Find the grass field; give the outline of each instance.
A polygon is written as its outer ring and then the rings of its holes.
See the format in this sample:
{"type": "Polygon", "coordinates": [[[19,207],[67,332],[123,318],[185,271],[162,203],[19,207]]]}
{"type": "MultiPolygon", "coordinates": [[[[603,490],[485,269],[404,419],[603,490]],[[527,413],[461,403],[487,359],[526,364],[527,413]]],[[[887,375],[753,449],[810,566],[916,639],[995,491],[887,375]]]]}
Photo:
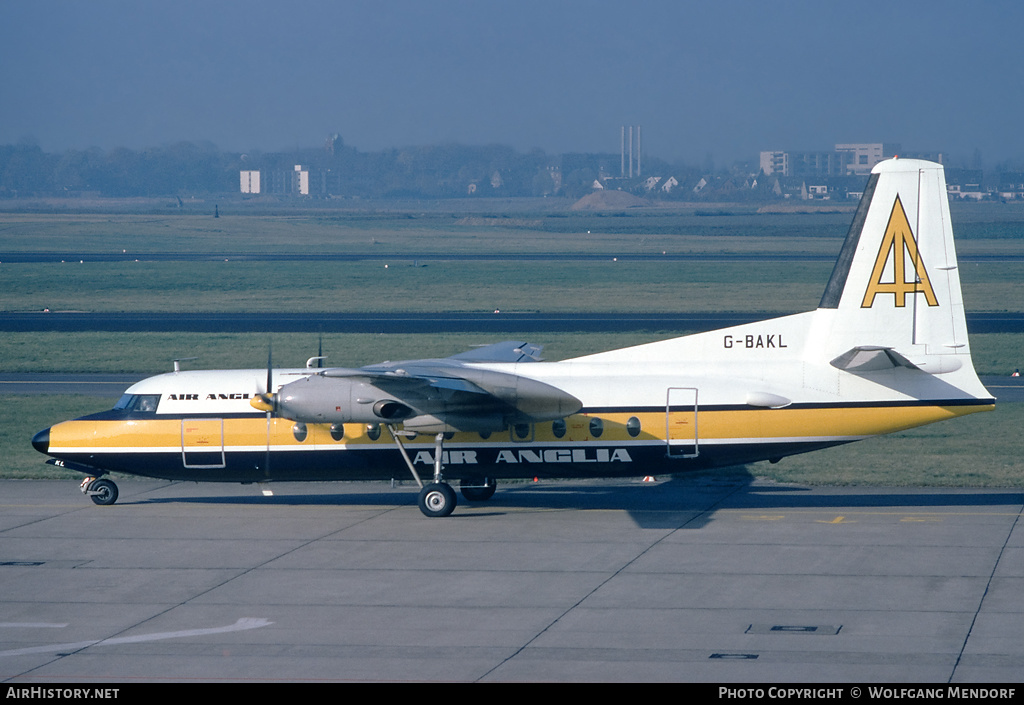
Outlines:
{"type": "MultiPolygon", "coordinates": [[[[188,312],[235,311],[383,312],[454,311],[637,312],[796,312],[816,307],[832,269],[832,262],[683,262],[613,261],[532,262],[506,261],[435,261],[415,267],[409,260],[353,262],[161,262],[0,264],[0,311],[184,311],[188,312]]],[[[967,263],[960,267],[965,299],[971,311],[1021,310],[1024,304],[1019,282],[1024,281],[1024,261],[967,263]]]]}
{"type": "MultiPolygon", "coordinates": [[[[605,212],[570,211],[571,203],[559,199],[487,201],[473,200],[331,205],[321,202],[298,202],[271,207],[252,203],[220,203],[224,217],[213,218],[213,203],[174,207],[157,202],[134,208],[129,201],[109,201],[104,212],[90,212],[73,199],[31,212],[16,212],[17,201],[0,201],[0,252],[36,251],[97,253],[196,252],[345,252],[368,249],[377,253],[440,252],[592,252],[613,254],[627,252],[737,252],[752,253],[796,251],[836,254],[852,219],[852,208],[800,204],[788,204],[795,212],[758,213],[758,205],[732,204],[688,204],[605,212]]],[[[951,204],[952,220],[961,253],[988,252],[1018,252],[1024,234],[1024,204],[951,204]]]]}
{"type": "MultiPolygon", "coordinates": [[[[147,332],[134,333],[90,332],[69,334],[54,332],[5,333],[0,338],[1,372],[137,373],[144,376],[172,370],[172,360],[194,356],[199,358],[182,364],[188,369],[265,368],[268,348],[272,343],[275,367],[302,367],[308,358],[317,354],[319,342],[318,334],[147,332]]],[[[324,334],[323,349],[328,365],[351,367],[383,361],[447,356],[481,345],[504,340],[523,340],[543,345],[545,360],[558,360],[685,335],[687,331],[663,331],[655,333],[525,333],[510,331],[504,334],[462,332],[431,335],[401,334],[324,334]]],[[[1024,334],[981,334],[971,336],[972,355],[978,374],[1002,375],[1024,366],[1024,334]]]]}

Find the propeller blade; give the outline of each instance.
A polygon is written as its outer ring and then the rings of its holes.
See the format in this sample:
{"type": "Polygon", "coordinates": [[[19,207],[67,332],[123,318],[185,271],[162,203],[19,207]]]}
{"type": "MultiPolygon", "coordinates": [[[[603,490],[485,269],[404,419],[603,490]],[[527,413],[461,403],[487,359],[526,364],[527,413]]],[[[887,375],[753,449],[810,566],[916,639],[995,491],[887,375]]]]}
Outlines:
{"type": "MultiPolygon", "coordinates": [[[[271,455],[270,448],[270,434],[273,414],[276,404],[276,400],[273,391],[272,343],[268,343],[267,381],[266,383],[265,394],[258,397],[258,400],[263,402],[266,413],[267,421],[267,443],[265,455],[264,470],[265,477],[270,478],[270,472],[271,455]]],[[[255,407],[257,399],[252,399],[250,404],[255,407]]]]}
{"type": "Polygon", "coordinates": [[[268,343],[268,351],[267,374],[267,380],[265,392],[268,395],[272,394],[272,381],[273,383],[272,374],[273,376],[272,367],[272,343],[268,343]]]}
{"type": "Polygon", "coordinates": [[[250,405],[259,410],[264,411],[270,414],[276,411],[276,396],[273,392],[272,345],[268,345],[267,379],[264,393],[258,393],[255,397],[250,400],[250,405]]]}

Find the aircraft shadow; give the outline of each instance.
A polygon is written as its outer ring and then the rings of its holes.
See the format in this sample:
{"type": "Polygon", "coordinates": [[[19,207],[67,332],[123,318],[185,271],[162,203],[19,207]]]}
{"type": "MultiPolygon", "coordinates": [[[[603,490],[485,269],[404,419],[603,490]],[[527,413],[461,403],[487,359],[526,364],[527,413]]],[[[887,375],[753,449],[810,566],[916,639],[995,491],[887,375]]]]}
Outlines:
{"type": "MultiPolygon", "coordinates": [[[[1024,504],[1024,491],[1014,489],[986,491],[924,488],[913,491],[900,488],[820,493],[807,486],[753,484],[755,476],[744,466],[722,471],[675,477],[652,484],[632,480],[618,481],[554,481],[503,485],[490,501],[469,503],[460,496],[459,507],[449,519],[474,520],[503,515],[511,511],[549,510],[586,511],[626,511],[640,528],[679,529],[700,529],[713,520],[716,511],[724,509],[745,509],[761,511],[868,508],[932,509],[972,506],[1004,507],[1024,504]],[[474,512],[459,511],[466,507],[474,507],[474,512]]],[[[381,492],[296,494],[172,497],[121,500],[123,504],[198,504],[276,506],[337,506],[354,505],[376,507],[416,504],[417,487],[410,485],[396,490],[382,488],[381,492]]]]}

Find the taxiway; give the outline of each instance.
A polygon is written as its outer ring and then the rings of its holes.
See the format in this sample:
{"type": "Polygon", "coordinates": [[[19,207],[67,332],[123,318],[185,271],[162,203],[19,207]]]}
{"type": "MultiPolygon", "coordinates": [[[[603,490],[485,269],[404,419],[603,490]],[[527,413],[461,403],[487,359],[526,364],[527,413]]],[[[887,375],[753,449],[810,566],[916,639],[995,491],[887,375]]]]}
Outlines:
{"type": "Polygon", "coordinates": [[[486,504],[461,503],[457,513],[446,520],[426,520],[416,507],[414,487],[379,484],[274,485],[275,497],[264,497],[253,487],[123,480],[119,504],[99,508],[77,492],[75,481],[0,481],[0,579],[4,587],[0,625],[0,679],[9,683],[191,681],[638,681],[931,683],[1019,681],[1024,668],[1024,495],[1018,490],[815,488],[767,483],[739,471],[657,482],[544,482],[505,486],[486,504]]]}

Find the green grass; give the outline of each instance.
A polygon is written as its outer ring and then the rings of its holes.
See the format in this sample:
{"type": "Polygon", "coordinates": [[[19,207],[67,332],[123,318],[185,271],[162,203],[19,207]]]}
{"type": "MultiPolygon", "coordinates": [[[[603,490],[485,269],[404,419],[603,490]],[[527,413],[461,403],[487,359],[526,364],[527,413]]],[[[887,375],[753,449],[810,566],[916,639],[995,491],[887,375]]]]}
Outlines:
{"type": "Polygon", "coordinates": [[[10,252],[38,251],[99,253],[142,252],[296,252],[296,248],[317,252],[371,251],[376,253],[447,252],[595,252],[600,253],[705,251],[778,251],[787,236],[801,240],[801,251],[837,252],[852,216],[848,214],[701,216],[690,210],[678,211],[657,209],[624,213],[573,213],[563,201],[558,212],[536,212],[507,217],[507,213],[477,213],[409,210],[365,211],[305,211],[256,215],[238,214],[214,219],[211,215],[167,213],[140,214],[38,213],[0,213],[0,234],[3,238],[3,250],[10,252]]]}
{"type": "MultiPolygon", "coordinates": [[[[486,261],[479,262],[433,261],[414,266],[412,260],[397,258],[389,262],[157,262],[0,264],[0,311],[50,311],[233,312],[245,311],[374,312],[462,311],[627,312],[795,312],[815,308],[831,273],[832,262],[703,262],[579,261],[554,262],[486,261]]],[[[1024,308],[1019,282],[1024,280],[1024,262],[998,263],[969,263],[961,268],[964,296],[970,311],[1015,311],[1024,308]]]]}
{"type": "Polygon", "coordinates": [[[1020,453],[1019,433],[1024,424],[1024,404],[997,404],[995,411],[975,414],[907,431],[784,459],[777,464],[759,463],[748,468],[752,473],[781,482],[827,485],[982,487],[1024,487],[1024,458],[1020,453]]]}
{"type": "MultiPolygon", "coordinates": [[[[613,254],[627,252],[810,252],[836,254],[852,220],[852,212],[758,213],[755,205],[723,204],[704,207],[688,204],[614,212],[571,212],[568,200],[470,200],[359,204],[289,203],[270,209],[255,203],[219,203],[223,217],[212,218],[213,203],[178,206],[150,202],[147,212],[74,212],[75,200],[53,206],[56,212],[0,212],[0,235],[3,252],[39,251],[100,253],[141,252],[295,252],[297,247],[316,252],[348,252],[354,249],[397,254],[408,252],[592,252],[613,254]]],[[[1024,207],[1018,204],[955,204],[951,216],[962,252],[1019,252],[1024,233],[1024,207]]],[[[105,210],[131,210],[131,201],[99,202],[105,210]]],[[[0,202],[0,207],[12,207],[16,202],[0,202]]]]}
{"type": "Polygon", "coordinates": [[[507,311],[714,311],[751,310],[764,305],[766,288],[775,311],[791,311],[816,306],[832,266],[824,263],[790,263],[781,271],[755,263],[613,262],[611,258],[603,262],[469,262],[435,261],[415,267],[409,259],[387,262],[159,262],[21,264],[0,266],[0,311],[154,311],[195,312],[276,311],[343,312],[492,311],[496,308],[507,311]]]}
{"type": "MultiPolygon", "coordinates": [[[[184,364],[187,369],[265,368],[268,346],[272,344],[275,366],[303,366],[308,358],[318,353],[318,334],[308,333],[298,334],[155,332],[126,333],[106,332],[61,333],[57,332],[18,332],[0,335],[0,372],[86,372],[155,374],[171,370],[175,358],[199,357],[184,364]]],[[[524,340],[545,346],[543,355],[546,360],[557,360],[685,335],[687,331],[665,331],[650,333],[526,333],[512,331],[502,334],[487,333],[399,334],[324,334],[322,348],[330,366],[360,366],[380,361],[447,356],[478,345],[508,340],[524,340]]],[[[1024,366],[1024,334],[981,334],[971,336],[972,356],[978,374],[1002,375],[1024,366]]]]}
{"type": "MultiPolygon", "coordinates": [[[[71,334],[54,332],[27,332],[0,335],[0,372],[136,373],[146,375],[170,371],[175,358],[198,357],[182,364],[185,369],[265,368],[268,346],[272,344],[275,367],[300,367],[318,352],[319,338],[318,334],[297,334],[154,332],[128,333],[89,332],[71,334]]],[[[324,334],[323,351],[332,366],[360,366],[386,360],[444,357],[481,345],[506,340],[524,340],[544,345],[543,359],[556,360],[668,338],[681,333],[668,332],[644,334],[626,333],[559,333],[525,334],[512,331],[503,334],[483,333],[446,333],[434,335],[400,334],[324,334]]]]}
{"type": "Polygon", "coordinates": [[[4,403],[0,405],[0,478],[81,478],[80,474],[59,469],[45,464],[46,457],[36,451],[31,445],[31,438],[39,431],[61,421],[110,408],[116,400],[74,395],[36,396],[22,396],[12,395],[3,398],[4,403]]]}

